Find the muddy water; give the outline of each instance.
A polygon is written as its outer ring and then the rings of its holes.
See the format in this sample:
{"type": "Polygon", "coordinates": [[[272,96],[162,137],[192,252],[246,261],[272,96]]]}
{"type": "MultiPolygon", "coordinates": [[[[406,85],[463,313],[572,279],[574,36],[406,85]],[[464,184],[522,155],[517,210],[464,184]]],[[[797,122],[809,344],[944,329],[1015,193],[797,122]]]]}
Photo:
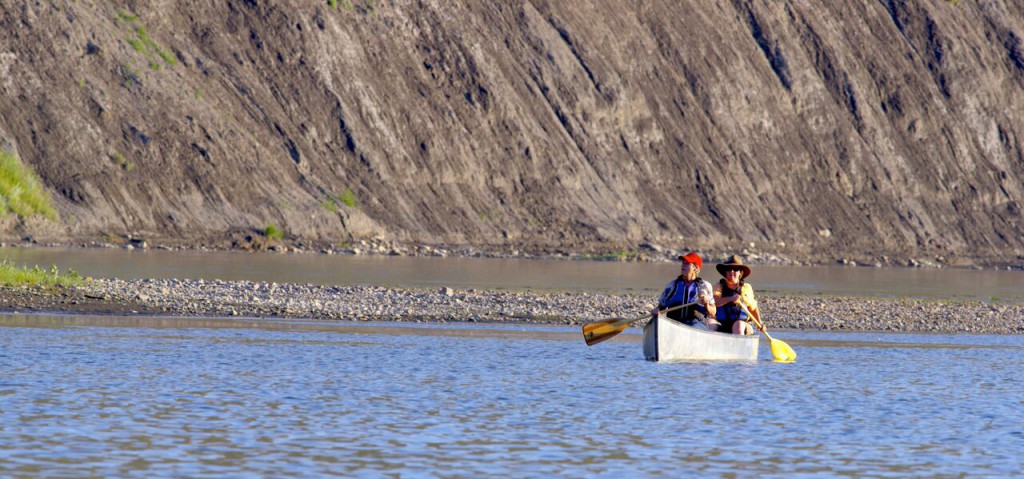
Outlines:
{"type": "Polygon", "coordinates": [[[599,346],[585,347],[576,328],[540,327],[366,325],[202,319],[0,315],[0,477],[668,477],[693,476],[906,477],[1011,477],[1022,471],[1024,385],[1017,378],[1024,365],[1024,337],[792,333],[786,339],[801,354],[797,364],[773,364],[765,344],[758,363],[659,364],[642,361],[637,332],[629,331],[599,346]]]}
{"type": "MultiPolygon", "coordinates": [[[[0,248],[0,257],[25,266],[72,268],[86,276],[123,278],[190,278],[333,284],[360,284],[419,287],[501,288],[547,290],[633,291],[654,294],[672,277],[678,273],[678,266],[670,263],[632,263],[585,261],[459,258],[380,257],[302,254],[263,254],[231,252],[150,251],[111,249],[86,249],[0,248]]],[[[988,299],[995,297],[1005,301],[1024,302],[1024,271],[842,267],[756,267],[750,280],[760,292],[925,298],[988,299]]],[[[708,263],[702,276],[713,281],[718,275],[708,263]]]]}

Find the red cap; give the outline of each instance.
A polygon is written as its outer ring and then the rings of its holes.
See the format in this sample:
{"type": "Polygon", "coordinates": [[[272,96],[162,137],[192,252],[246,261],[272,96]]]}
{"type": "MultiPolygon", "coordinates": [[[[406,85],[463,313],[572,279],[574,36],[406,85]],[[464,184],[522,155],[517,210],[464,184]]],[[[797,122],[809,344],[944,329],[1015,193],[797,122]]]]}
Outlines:
{"type": "Polygon", "coordinates": [[[680,255],[677,259],[688,263],[695,264],[698,268],[702,268],[702,260],[698,254],[694,252],[691,252],[685,255],[680,255]]]}

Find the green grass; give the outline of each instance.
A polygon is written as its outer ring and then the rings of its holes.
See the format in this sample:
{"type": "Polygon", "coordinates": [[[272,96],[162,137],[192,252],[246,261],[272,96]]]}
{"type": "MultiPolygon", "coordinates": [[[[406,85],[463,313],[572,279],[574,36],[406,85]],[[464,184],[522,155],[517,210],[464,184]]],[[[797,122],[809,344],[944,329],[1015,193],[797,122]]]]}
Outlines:
{"type": "Polygon", "coordinates": [[[139,40],[144,44],[148,51],[154,53],[166,62],[170,66],[176,66],[178,62],[176,57],[162,49],[153,39],[149,37],[147,29],[143,26],[139,26],[135,30],[139,40]]]}
{"type": "Polygon", "coordinates": [[[118,7],[117,12],[117,18],[128,23],[134,23],[138,21],[138,17],[133,14],[129,11],[123,7],[118,7]]]}
{"type": "Polygon", "coordinates": [[[280,240],[284,238],[284,231],[278,228],[276,225],[270,224],[264,229],[264,234],[267,238],[276,240],[280,240]]]}
{"type": "Polygon", "coordinates": [[[144,54],[148,57],[152,57],[152,54],[146,50],[144,43],[140,40],[129,36],[125,38],[125,39],[134,50],[144,54]]]}
{"type": "Polygon", "coordinates": [[[158,56],[162,59],[170,66],[175,66],[179,63],[176,57],[170,53],[162,49],[157,49],[156,52],[158,56]]]}
{"type": "Polygon", "coordinates": [[[349,207],[356,207],[357,203],[356,197],[354,192],[350,189],[346,188],[338,198],[340,202],[344,204],[349,207]]]}
{"type": "Polygon", "coordinates": [[[344,189],[340,195],[329,194],[325,201],[321,203],[323,207],[332,213],[337,213],[339,209],[339,205],[343,204],[351,209],[357,207],[358,203],[355,193],[350,188],[344,189]]]}
{"type": "MultiPolygon", "coordinates": [[[[149,36],[147,28],[143,25],[138,25],[134,27],[134,35],[128,34],[125,39],[136,52],[143,53],[147,58],[151,58],[155,55],[161,58],[167,65],[172,67],[178,64],[177,58],[172,54],[166,51],[154,40],[149,36]]],[[[122,7],[119,7],[117,11],[117,18],[122,21],[131,24],[139,23],[138,17],[122,7]]],[[[154,70],[160,70],[152,65],[156,63],[150,62],[150,68],[154,70]]]]}
{"type": "Polygon", "coordinates": [[[111,156],[117,165],[127,172],[133,171],[135,164],[127,159],[119,152],[114,152],[111,156]]]}
{"type": "Polygon", "coordinates": [[[352,12],[358,8],[362,13],[372,14],[375,13],[374,0],[327,0],[326,2],[329,7],[337,9],[342,8],[352,12]]]}
{"type": "Polygon", "coordinates": [[[25,166],[17,157],[4,151],[0,150],[0,215],[15,214],[22,218],[38,215],[53,220],[57,219],[57,214],[53,207],[49,196],[34,171],[25,166]]]}
{"type": "Polygon", "coordinates": [[[76,271],[70,270],[66,273],[60,273],[56,266],[52,266],[48,271],[35,266],[31,269],[15,266],[4,260],[0,265],[0,285],[6,286],[29,285],[38,285],[51,286],[55,285],[72,286],[82,285],[85,281],[76,271]]]}
{"type": "Polygon", "coordinates": [[[578,256],[581,259],[587,260],[610,261],[631,261],[637,258],[637,253],[625,251],[616,251],[612,252],[595,254],[586,254],[578,256]]]}

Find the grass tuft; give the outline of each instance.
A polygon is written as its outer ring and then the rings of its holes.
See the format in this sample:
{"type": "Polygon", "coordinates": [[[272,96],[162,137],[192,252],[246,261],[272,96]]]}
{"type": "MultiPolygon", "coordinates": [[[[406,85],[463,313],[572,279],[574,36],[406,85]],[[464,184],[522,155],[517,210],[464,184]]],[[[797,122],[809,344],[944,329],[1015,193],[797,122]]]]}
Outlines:
{"type": "Polygon", "coordinates": [[[117,18],[128,23],[134,23],[138,21],[138,17],[123,7],[118,7],[117,12],[117,18]]]}
{"type": "Polygon", "coordinates": [[[356,196],[354,192],[350,189],[346,188],[338,198],[340,202],[344,204],[349,207],[355,207],[357,204],[356,196]]]}
{"type": "MultiPolygon", "coordinates": [[[[134,35],[129,34],[125,37],[125,41],[137,52],[144,54],[148,58],[153,58],[154,55],[160,57],[168,66],[173,67],[178,64],[178,60],[176,56],[165,50],[154,40],[149,36],[147,28],[140,24],[134,27],[134,35]]],[[[117,18],[130,24],[135,24],[139,23],[139,18],[123,8],[118,8],[117,18]]],[[[159,65],[151,61],[150,68],[154,70],[160,70],[153,65],[159,65]]]]}
{"type": "Polygon", "coordinates": [[[347,188],[339,195],[329,194],[326,200],[321,203],[323,207],[332,213],[338,213],[341,203],[350,208],[357,207],[358,203],[355,193],[351,189],[347,188]]]}
{"type": "Polygon", "coordinates": [[[4,151],[0,150],[0,215],[15,214],[22,218],[38,215],[53,220],[57,219],[57,214],[53,207],[49,196],[45,191],[34,171],[25,166],[17,157],[4,151]]]}
{"type": "Polygon", "coordinates": [[[265,227],[264,234],[268,239],[280,240],[284,238],[284,231],[278,228],[276,225],[271,224],[265,227]]]}
{"type": "Polygon", "coordinates": [[[60,273],[56,266],[52,266],[48,271],[35,266],[31,269],[20,267],[10,264],[7,260],[3,260],[0,264],[0,285],[6,286],[29,285],[35,285],[52,286],[56,285],[69,286],[77,286],[82,284],[86,281],[74,270],[69,270],[65,273],[60,273]]]}
{"type": "Polygon", "coordinates": [[[114,152],[111,157],[115,163],[125,171],[128,172],[132,171],[136,165],[134,163],[128,160],[119,152],[114,152]]]}

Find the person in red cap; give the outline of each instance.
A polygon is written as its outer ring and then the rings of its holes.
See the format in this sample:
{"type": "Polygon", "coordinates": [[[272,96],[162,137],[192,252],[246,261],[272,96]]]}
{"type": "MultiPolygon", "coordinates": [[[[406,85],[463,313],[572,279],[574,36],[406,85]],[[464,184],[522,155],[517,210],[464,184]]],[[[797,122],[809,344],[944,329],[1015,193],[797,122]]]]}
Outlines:
{"type": "MultiPolygon", "coordinates": [[[[713,298],[713,292],[711,284],[698,277],[702,266],[702,260],[696,252],[691,252],[677,257],[681,262],[680,275],[668,283],[665,289],[659,298],[658,307],[651,313],[656,317],[659,311],[685,304],[698,303],[693,305],[666,313],[667,317],[685,324],[693,326],[697,321],[697,315],[700,314],[706,322],[711,322],[716,313],[716,308],[713,298]]],[[[714,330],[716,326],[712,325],[709,329],[714,330]]]]}

